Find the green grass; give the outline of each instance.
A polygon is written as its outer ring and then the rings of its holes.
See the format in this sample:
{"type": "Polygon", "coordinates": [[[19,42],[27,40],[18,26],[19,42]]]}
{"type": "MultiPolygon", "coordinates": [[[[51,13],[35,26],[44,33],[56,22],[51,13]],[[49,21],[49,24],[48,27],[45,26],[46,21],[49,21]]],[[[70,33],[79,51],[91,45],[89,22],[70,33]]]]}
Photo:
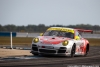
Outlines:
{"type": "Polygon", "coordinates": [[[90,45],[93,46],[100,46],[100,39],[92,38],[87,38],[87,40],[89,40],[90,45]]]}
{"type": "MultiPolygon", "coordinates": [[[[33,38],[31,37],[14,37],[12,38],[13,42],[13,45],[31,45],[32,41],[33,38]]],[[[0,37],[0,45],[10,45],[10,37],[0,37]]],[[[86,40],[89,40],[90,44],[90,46],[100,46],[100,39],[87,38],[89,39],[86,40]]]]}
{"type": "MultiPolygon", "coordinates": [[[[13,37],[12,39],[13,45],[31,45],[32,41],[33,38],[29,37],[13,37]]],[[[10,38],[10,37],[0,37],[0,45],[10,45],[10,41],[11,43],[10,38]]]]}

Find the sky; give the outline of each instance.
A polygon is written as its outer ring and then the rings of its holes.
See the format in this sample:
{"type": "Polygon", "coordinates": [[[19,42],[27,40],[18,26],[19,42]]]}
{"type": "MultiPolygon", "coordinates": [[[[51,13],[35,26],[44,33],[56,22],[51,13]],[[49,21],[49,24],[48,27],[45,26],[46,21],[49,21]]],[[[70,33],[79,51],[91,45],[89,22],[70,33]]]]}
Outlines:
{"type": "Polygon", "coordinates": [[[83,24],[100,25],[100,0],[0,0],[0,24],[3,25],[13,24],[16,25],[36,25],[40,24],[51,25],[70,25],[83,24]]]}

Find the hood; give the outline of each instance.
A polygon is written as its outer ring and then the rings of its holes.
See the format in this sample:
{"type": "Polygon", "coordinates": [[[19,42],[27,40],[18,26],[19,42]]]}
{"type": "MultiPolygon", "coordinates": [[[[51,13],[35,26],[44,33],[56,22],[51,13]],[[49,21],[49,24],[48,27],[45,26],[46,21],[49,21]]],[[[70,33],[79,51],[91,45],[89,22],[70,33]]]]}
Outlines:
{"type": "Polygon", "coordinates": [[[54,44],[55,45],[60,43],[66,40],[70,40],[70,38],[62,37],[50,36],[39,36],[38,38],[40,39],[41,43],[48,44],[54,44]]]}

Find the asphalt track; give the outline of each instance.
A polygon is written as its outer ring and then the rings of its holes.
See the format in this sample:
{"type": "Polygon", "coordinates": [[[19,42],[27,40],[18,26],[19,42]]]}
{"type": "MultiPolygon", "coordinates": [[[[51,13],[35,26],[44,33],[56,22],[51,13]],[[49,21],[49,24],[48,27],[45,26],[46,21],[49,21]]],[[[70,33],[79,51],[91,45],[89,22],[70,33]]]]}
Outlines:
{"type": "Polygon", "coordinates": [[[90,51],[87,57],[77,56],[72,58],[68,57],[64,57],[50,56],[41,57],[39,58],[40,57],[33,59],[35,58],[27,59],[14,60],[10,60],[0,61],[0,67],[5,67],[3,66],[8,67],[100,67],[100,47],[90,47],[90,51]]]}

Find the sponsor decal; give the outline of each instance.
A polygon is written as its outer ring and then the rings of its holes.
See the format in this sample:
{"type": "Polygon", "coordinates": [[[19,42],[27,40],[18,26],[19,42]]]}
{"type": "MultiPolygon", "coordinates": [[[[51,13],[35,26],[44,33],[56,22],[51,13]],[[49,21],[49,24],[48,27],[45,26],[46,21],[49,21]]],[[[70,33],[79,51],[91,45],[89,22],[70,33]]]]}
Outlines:
{"type": "Polygon", "coordinates": [[[63,28],[50,28],[46,30],[53,30],[62,31],[74,33],[74,30],[73,29],[63,28]]]}

